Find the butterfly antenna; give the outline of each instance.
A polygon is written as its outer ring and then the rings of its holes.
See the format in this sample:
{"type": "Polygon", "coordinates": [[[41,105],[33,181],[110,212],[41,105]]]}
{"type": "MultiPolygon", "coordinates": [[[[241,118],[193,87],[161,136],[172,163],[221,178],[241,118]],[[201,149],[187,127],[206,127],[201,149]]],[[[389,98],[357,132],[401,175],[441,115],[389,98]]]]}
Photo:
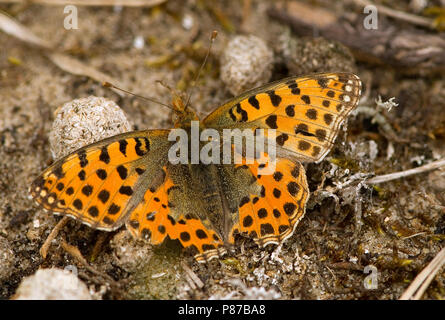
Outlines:
{"type": "Polygon", "coordinates": [[[175,111],[174,108],[168,105],[150,97],[146,97],[136,94],[124,89],[118,87],[106,81],[102,83],[103,86],[108,88],[112,88],[126,93],[132,95],[141,99],[155,103],[168,108],[174,111],[175,111]]]}
{"type": "Polygon", "coordinates": [[[186,108],[189,104],[193,91],[193,90],[196,86],[197,81],[204,67],[205,66],[211,51],[212,45],[217,36],[218,32],[215,30],[214,30],[211,35],[210,40],[210,44],[203,62],[200,67],[196,75],[194,81],[193,79],[192,85],[190,89],[190,93],[187,99],[187,101],[185,107],[186,108]]]}
{"type": "Polygon", "coordinates": [[[161,80],[156,80],[155,82],[160,84],[162,86],[169,90],[170,92],[174,92],[174,90],[168,85],[163,81],[161,80]]]}

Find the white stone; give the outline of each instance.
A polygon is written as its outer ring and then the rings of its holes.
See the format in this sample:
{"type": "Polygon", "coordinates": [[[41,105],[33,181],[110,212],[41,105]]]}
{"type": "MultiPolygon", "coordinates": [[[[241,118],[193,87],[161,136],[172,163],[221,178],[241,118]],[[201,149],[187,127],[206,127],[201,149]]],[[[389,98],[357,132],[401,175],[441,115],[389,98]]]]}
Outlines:
{"type": "Polygon", "coordinates": [[[273,52],[263,40],[257,37],[252,35],[248,36],[237,36],[230,40],[223,53],[221,61],[221,78],[231,93],[235,95],[252,88],[268,83],[272,74],[273,62],[274,59],[273,52]]]}
{"type": "Polygon", "coordinates": [[[14,297],[17,300],[91,300],[91,296],[87,287],[76,275],[69,271],[55,268],[49,269],[40,269],[33,275],[23,279],[18,288],[14,297]]]}
{"type": "Polygon", "coordinates": [[[58,159],[84,146],[120,133],[131,131],[132,128],[124,113],[120,107],[112,101],[102,97],[89,96],[90,97],[73,100],[66,103],[56,111],[55,119],[49,134],[49,140],[52,154],[54,159],[58,159]]]}

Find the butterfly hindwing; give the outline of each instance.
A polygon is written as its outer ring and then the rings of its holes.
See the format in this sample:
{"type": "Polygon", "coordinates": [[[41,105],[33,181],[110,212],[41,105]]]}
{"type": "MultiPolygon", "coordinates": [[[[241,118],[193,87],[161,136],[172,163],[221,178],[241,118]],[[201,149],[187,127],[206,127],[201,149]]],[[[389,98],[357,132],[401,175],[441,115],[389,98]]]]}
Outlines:
{"type": "Polygon", "coordinates": [[[297,161],[295,162],[288,159],[278,159],[275,165],[275,169],[272,175],[269,174],[261,175],[262,169],[267,169],[268,164],[256,161],[252,164],[242,165],[242,167],[246,167],[252,176],[256,178],[256,183],[258,192],[252,192],[244,196],[239,203],[238,214],[239,212],[239,223],[235,225],[232,230],[233,234],[240,233],[246,235],[255,240],[260,246],[264,246],[270,243],[278,243],[291,236],[298,222],[303,216],[305,212],[305,207],[309,193],[304,167],[297,161]]]}
{"type": "Polygon", "coordinates": [[[320,161],[330,150],[337,135],[341,124],[356,106],[361,92],[361,82],[358,77],[350,73],[324,73],[307,76],[287,78],[246,92],[223,105],[208,116],[203,121],[206,126],[217,129],[223,128],[276,129],[277,155],[284,155],[306,161],[320,161]]]}
{"type": "MultiPolygon", "coordinates": [[[[215,230],[204,225],[203,221],[196,212],[202,211],[202,201],[204,194],[198,190],[196,194],[185,192],[187,183],[178,183],[177,179],[172,180],[172,175],[175,176],[175,173],[171,166],[166,165],[162,170],[162,181],[160,185],[146,190],[143,201],[141,201],[131,214],[127,222],[127,228],[133,236],[138,237],[148,241],[153,244],[157,244],[162,243],[167,236],[171,239],[178,239],[185,248],[190,248],[195,254],[195,258],[199,261],[203,262],[219,256],[225,252],[222,241],[215,230]]],[[[182,171],[184,178],[188,178],[186,172],[182,171]]],[[[187,170],[187,166],[182,167],[187,170]]]]}
{"type": "Polygon", "coordinates": [[[119,227],[133,207],[137,204],[151,179],[162,167],[162,161],[167,161],[166,154],[170,143],[167,139],[168,130],[153,130],[127,133],[121,134],[84,147],[61,159],[41,173],[31,186],[31,194],[38,203],[48,210],[70,216],[79,220],[86,224],[98,229],[110,231],[119,227]],[[165,157],[159,156],[165,153],[165,157]]]}

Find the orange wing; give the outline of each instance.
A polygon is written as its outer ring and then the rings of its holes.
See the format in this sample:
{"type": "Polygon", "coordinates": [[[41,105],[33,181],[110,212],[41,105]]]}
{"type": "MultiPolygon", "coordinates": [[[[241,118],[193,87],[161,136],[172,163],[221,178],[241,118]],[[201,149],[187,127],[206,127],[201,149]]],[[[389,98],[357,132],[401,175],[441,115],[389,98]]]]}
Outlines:
{"type": "MultiPolygon", "coordinates": [[[[299,220],[303,217],[309,193],[305,171],[299,160],[312,161],[320,161],[331,149],[342,123],[357,105],[361,92],[361,82],[356,75],[348,73],[324,73],[306,76],[287,78],[249,91],[231,100],[206,117],[203,122],[205,126],[219,130],[226,129],[272,129],[276,130],[277,157],[275,171],[270,175],[261,175],[260,169],[269,166],[256,158],[253,164],[244,164],[240,166],[248,169],[255,180],[255,187],[240,199],[238,209],[238,222],[233,226],[229,240],[233,244],[233,235],[237,233],[247,234],[261,246],[273,243],[278,243],[291,236],[299,220]]],[[[271,139],[270,133],[266,130],[265,137],[271,139]]]]}
{"type": "MultiPolygon", "coordinates": [[[[190,248],[193,252],[197,261],[204,262],[221,255],[226,252],[222,241],[214,230],[207,228],[200,219],[186,212],[178,211],[175,205],[174,191],[182,188],[183,186],[175,185],[171,178],[167,166],[162,169],[163,183],[156,189],[148,189],[145,193],[143,199],[131,214],[126,224],[128,229],[132,235],[149,241],[153,244],[157,244],[162,243],[167,236],[171,239],[178,239],[185,248],[190,248]]],[[[193,197],[189,194],[186,201],[191,201],[193,197]]],[[[199,204],[193,204],[197,207],[199,204]]]]}
{"type": "Polygon", "coordinates": [[[361,82],[356,75],[349,73],[323,73],[308,76],[287,78],[246,92],[223,105],[204,119],[205,126],[217,129],[230,128],[248,128],[253,130],[259,128],[276,130],[277,155],[309,161],[320,161],[329,152],[338,133],[340,125],[357,105],[361,92],[361,82]]]}
{"type": "Polygon", "coordinates": [[[156,183],[156,177],[161,171],[163,161],[167,161],[166,153],[169,146],[167,130],[154,130],[127,133],[121,134],[84,147],[58,161],[41,173],[31,186],[30,192],[34,199],[47,210],[68,215],[94,228],[109,231],[114,230],[121,226],[127,216],[141,200],[146,189],[156,183]]]}
{"type": "Polygon", "coordinates": [[[239,218],[239,222],[233,226],[231,233],[231,241],[233,244],[233,237],[237,232],[248,236],[253,239],[261,246],[265,246],[272,243],[277,244],[291,236],[300,219],[304,216],[305,208],[309,193],[304,167],[298,161],[296,162],[286,159],[277,159],[275,170],[272,175],[261,175],[261,168],[266,168],[269,164],[256,161],[252,164],[238,165],[248,169],[255,181],[257,192],[251,192],[241,198],[238,206],[239,218]]]}

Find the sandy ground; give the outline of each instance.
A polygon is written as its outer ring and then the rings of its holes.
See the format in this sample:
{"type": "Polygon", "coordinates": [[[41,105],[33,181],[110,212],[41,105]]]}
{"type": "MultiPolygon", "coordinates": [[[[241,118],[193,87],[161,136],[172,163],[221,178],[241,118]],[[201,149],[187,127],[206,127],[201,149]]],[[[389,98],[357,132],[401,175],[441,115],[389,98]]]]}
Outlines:
{"type": "MultiPolygon", "coordinates": [[[[264,287],[266,298],[299,299],[396,299],[443,246],[445,238],[445,174],[438,170],[370,187],[355,184],[339,189],[334,185],[346,182],[357,172],[381,174],[410,169],[445,157],[445,80],[439,76],[427,78],[401,76],[395,69],[357,64],[346,48],[325,40],[295,38],[288,27],[267,17],[268,1],[253,1],[249,19],[243,21],[242,4],[234,1],[222,1],[212,10],[202,1],[172,1],[154,8],[104,8],[78,7],[79,30],[63,29],[63,7],[31,5],[4,5],[0,7],[38,36],[52,43],[59,50],[117,79],[125,88],[169,103],[170,93],[155,81],[159,79],[174,87],[185,90],[203,59],[211,30],[219,30],[219,35],[192,101],[193,108],[205,115],[232,96],[219,77],[220,57],[228,39],[246,31],[264,40],[275,54],[272,80],[291,75],[283,53],[283,34],[297,43],[301,73],[339,70],[356,72],[366,85],[361,112],[350,117],[346,131],[341,133],[330,155],[319,164],[305,164],[312,194],[306,214],[292,237],[281,246],[260,249],[249,239],[239,239],[235,250],[226,259],[200,265],[173,240],[156,247],[132,239],[124,228],[112,233],[98,232],[72,220],[68,223],[53,243],[46,260],[40,256],[39,249],[60,218],[46,213],[28,198],[28,188],[35,177],[52,162],[48,139],[55,110],[65,102],[91,95],[107,97],[121,106],[135,129],[171,127],[170,113],[158,106],[127,96],[121,97],[87,77],[74,75],[58,68],[46,56],[44,50],[32,47],[0,32],[0,297],[10,299],[23,279],[43,268],[75,266],[81,279],[93,293],[94,298],[113,299],[202,299],[228,297],[258,298],[260,293],[245,288],[264,287]],[[379,122],[367,108],[376,109],[375,100],[379,94],[386,101],[393,96],[399,105],[391,110],[379,110],[379,122]],[[97,274],[87,269],[60,246],[63,240],[77,247],[97,274]],[[366,289],[364,267],[374,265],[378,273],[378,289],[366,289]],[[204,285],[196,285],[185,270],[191,270],[204,285]],[[138,37],[144,38],[144,46],[138,49],[134,44],[138,37]]],[[[437,299],[445,298],[445,276],[442,269],[422,298],[437,299]]]]}

